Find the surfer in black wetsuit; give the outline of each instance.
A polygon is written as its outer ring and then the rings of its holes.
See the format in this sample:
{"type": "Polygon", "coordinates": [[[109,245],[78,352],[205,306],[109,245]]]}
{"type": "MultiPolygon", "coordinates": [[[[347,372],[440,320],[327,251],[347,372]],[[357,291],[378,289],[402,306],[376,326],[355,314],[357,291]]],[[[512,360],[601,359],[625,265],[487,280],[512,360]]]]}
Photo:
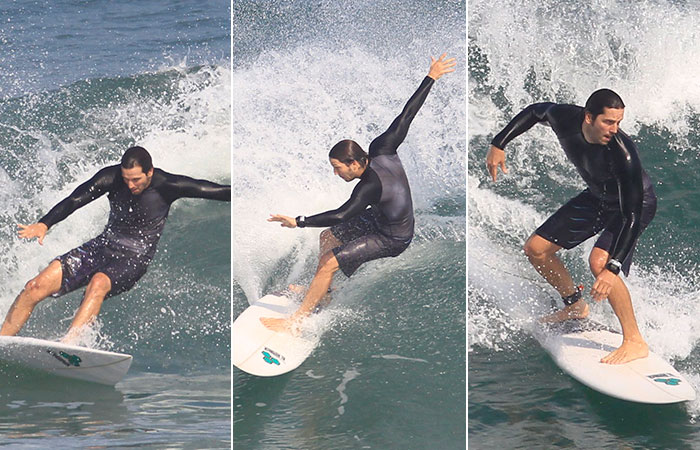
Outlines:
{"type": "Polygon", "coordinates": [[[291,317],[285,319],[261,318],[262,322],[269,328],[286,332],[315,309],[329,290],[333,275],[339,268],[349,278],[362,263],[380,258],[398,256],[407,248],[413,237],[414,227],[414,218],[411,194],[407,178],[397,152],[399,146],[406,137],[410,124],[425,100],[434,82],[446,73],[454,72],[455,58],[446,59],[444,53],[437,61],[432,57],[429,73],[405,106],[401,113],[384,133],[371,142],[368,155],[355,141],[343,140],[336,144],[329,153],[329,159],[335,173],[347,182],[359,179],[349,200],[337,209],[308,217],[300,216],[295,218],[281,215],[272,215],[268,221],[279,222],[285,227],[331,227],[320,234],[320,259],[315,276],[300,307],[291,317]]]}
{"type": "Polygon", "coordinates": [[[179,198],[200,198],[229,201],[231,196],[230,187],[166,172],[153,167],[150,154],[141,147],[131,147],[124,154],[120,164],[107,167],[101,170],[89,180],[75,189],[72,194],[55,206],[35,224],[19,226],[19,236],[26,239],[37,238],[41,245],[49,228],[67,217],[73,212],[105,194],[109,198],[110,210],[108,222],[103,232],[95,238],[53,260],[48,267],[27,283],[11,307],[0,331],[0,335],[16,335],[27,321],[36,305],[49,296],[57,297],[87,285],[84,298],[63,341],[70,342],[78,338],[83,326],[92,322],[98,314],[104,299],[131,289],[144,274],[154,255],[172,203],[179,198]]]}
{"type": "Polygon", "coordinates": [[[563,309],[543,318],[544,323],[587,317],[589,310],[580,288],[576,288],[569,273],[555,253],[562,248],[570,249],[600,232],[589,258],[590,268],[596,278],[590,293],[595,301],[608,299],[622,326],[623,344],[604,358],[600,362],[619,364],[648,356],[648,347],[638,329],[629,292],[618,272],[628,274],[635,246],[640,235],[655,215],[656,198],[650,178],[642,167],[637,148],[627,135],[618,129],[624,114],[624,104],[619,96],[611,90],[601,89],[590,95],[585,107],[547,103],[533,104],[518,114],[493,140],[487,156],[487,169],[495,182],[499,168],[506,174],[504,147],[513,139],[528,130],[537,123],[548,124],[554,131],[569,160],[573,163],[588,187],[558,210],[538,228],[525,244],[524,251],[535,268],[560,294],[565,305],[563,309]]]}

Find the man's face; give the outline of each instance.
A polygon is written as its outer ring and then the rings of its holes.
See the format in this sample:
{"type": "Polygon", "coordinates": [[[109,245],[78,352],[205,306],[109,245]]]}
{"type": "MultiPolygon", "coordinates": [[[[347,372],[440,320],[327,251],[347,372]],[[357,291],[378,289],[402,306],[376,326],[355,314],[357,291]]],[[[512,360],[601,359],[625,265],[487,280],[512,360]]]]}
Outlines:
{"type": "Polygon", "coordinates": [[[610,108],[604,107],[602,113],[593,118],[591,114],[587,112],[585,115],[585,121],[588,126],[588,137],[593,144],[607,145],[612,138],[619,130],[619,124],[623,119],[624,113],[624,109],[620,108],[610,108]]]}
{"type": "Polygon", "coordinates": [[[357,178],[361,175],[363,167],[356,161],[352,161],[350,164],[346,164],[341,161],[334,158],[330,158],[330,162],[334,169],[334,173],[340,177],[347,182],[349,182],[357,178]]]}
{"type": "Polygon", "coordinates": [[[150,185],[153,174],[153,167],[148,173],[144,173],[142,167],[138,166],[129,169],[121,168],[122,177],[125,183],[133,195],[140,195],[150,185]]]}

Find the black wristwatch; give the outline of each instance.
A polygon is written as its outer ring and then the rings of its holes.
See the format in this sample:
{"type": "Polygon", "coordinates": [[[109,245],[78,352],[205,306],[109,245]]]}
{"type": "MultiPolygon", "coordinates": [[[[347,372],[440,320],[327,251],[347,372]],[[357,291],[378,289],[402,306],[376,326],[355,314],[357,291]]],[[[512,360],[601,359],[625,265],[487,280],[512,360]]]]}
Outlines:
{"type": "Polygon", "coordinates": [[[614,259],[610,259],[608,263],[606,264],[605,268],[616,275],[618,275],[622,267],[622,263],[614,259]]]}
{"type": "Polygon", "coordinates": [[[305,223],[306,217],[304,216],[297,216],[295,220],[298,228],[303,228],[305,227],[305,223]]]}

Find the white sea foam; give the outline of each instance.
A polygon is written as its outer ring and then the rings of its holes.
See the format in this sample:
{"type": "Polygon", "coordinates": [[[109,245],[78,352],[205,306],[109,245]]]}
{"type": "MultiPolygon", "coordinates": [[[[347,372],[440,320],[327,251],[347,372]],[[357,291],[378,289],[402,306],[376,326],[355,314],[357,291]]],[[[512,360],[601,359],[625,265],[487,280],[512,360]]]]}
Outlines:
{"type": "MultiPolygon", "coordinates": [[[[230,74],[229,67],[211,66],[177,72],[172,68],[158,74],[138,75],[148,82],[160,83],[161,94],[150,97],[139,90],[127,91],[117,87],[111,94],[118,94],[122,101],[86,105],[74,129],[63,134],[39,129],[40,117],[34,125],[31,120],[22,120],[26,128],[21,132],[35,137],[31,147],[18,150],[32,167],[32,176],[27,178],[25,186],[10,183],[4,190],[24,191],[24,196],[16,196],[2,215],[4,225],[13,231],[3,243],[3,254],[0,263],[7,278],[0,288],[0,317],[4,315],[24,283],[47,265],[52,258],[99,234],[107,223],[108,203],[105,196],[77,211],[67,219],[50,230],[42,246],[12,237],[16,222],[26,223],[36,221],[53,206],[104,166],[117,163],[127,145],[142,145],[152,154],[155,166],[171,172],[228,183],[230,178],[230,74]]],[[[99,80],[66,88],[67,96],[91,98],[99,80]]],[[[180,201],[172,209],[189,207],[190,202],[180,201]]],[[[47,94],[48,101],[37,96],[36,102],[51,101],[51,94],[47,94]]]]}
{"type": "MultiPolygon", "coordinates": [[[[404,58],[386,59],[354,47],[339,50],[312,45],[266,54],[234,71],[233,84],[237,87],[234,100],[233,142],[234,191],[238,193],[233,202],[233,251],[233,276],[251,302],[263,295],[272,274],[279,270],[281,259],[290,258],[282,266],[292,266],[281,277],[292,283],[316,264],[319,230],[288,230],[266,221],[270,214],[277,213],[291,216],[308,215],[339,207],[350,195],[355,183],[347,184],[334,175],[326,157],[330,147],[342,138],[354,139],[366,149],[373,138],[385,130],[419,84],[427,67],[425,58],[408,67],[404,58]]],[[[412,125],[407,138],[399,150],[411,185],[416,210],[427,209],[439,198],[452,199],[464,195],[464,120],[463,87],[457,74],[451,74],[438,81],[412,125]]],[[[436,221],[419,219],[417,235],[436,221]]],[[[464,238],[463,223],[452,231],[464,238]]]]}

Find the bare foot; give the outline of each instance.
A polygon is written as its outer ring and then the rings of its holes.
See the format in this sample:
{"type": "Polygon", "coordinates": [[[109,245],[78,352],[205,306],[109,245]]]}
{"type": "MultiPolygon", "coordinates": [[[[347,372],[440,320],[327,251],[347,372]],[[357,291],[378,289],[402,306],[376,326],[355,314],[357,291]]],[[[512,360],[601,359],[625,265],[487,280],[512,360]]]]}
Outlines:
{"type": "Polygon", "coordinates": [[[540,318],[539,321],[542,323],[556,323],[572,319],[582,319],[588,316],[589,312],[588,304],[582,298],[573,304],[565,306],[564,308],[553,313],[540,318]]]}
{"type": "Polygon", "coordinates": [[[600,360],[601,363],[614,364],[623,364],[638,359],[647,357],[649,352],[647,344],[643,341],[639,341],[623,340],[622,345],[617,349],[600,360]]]}
{"type": "Polygon", "coordinates": [[[66,335],[62,338],[61,338],[59,342],[70,345],[77,345],[80,340],[81,336],[81,331],[83,330],[69,330],[66,335]]]}
{"type": "Polygon", "coordinates": [[[61,338],[59,342],[63,344],[72,345],[76,345],[77,339],[76,337],[72,337],[64,336],[65,337],[61,338]]]}
{"type": "Polygon", "coordinates": [[[298,323],[297,323],[289,318],[269,318],[261,317],[259,320],[265,327],[273,331],[296,335],[298,334],[298,323]]]}

